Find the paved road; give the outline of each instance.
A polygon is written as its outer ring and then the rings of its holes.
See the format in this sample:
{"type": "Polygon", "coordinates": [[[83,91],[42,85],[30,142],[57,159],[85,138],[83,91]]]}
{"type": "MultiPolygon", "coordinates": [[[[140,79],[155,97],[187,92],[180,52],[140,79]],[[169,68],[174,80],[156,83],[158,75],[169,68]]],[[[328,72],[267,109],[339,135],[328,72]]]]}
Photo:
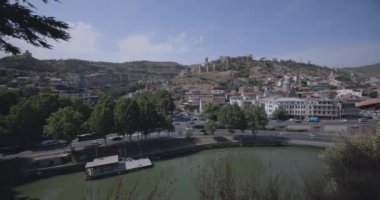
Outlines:
{"type": "MultiPolygon", "coordinates": [[[[339,138],[343,136],[348,137],[355,137],[358,135],[352,134],[346,134],[342,135],[338,133],[326,133],[313,131],[305,132],[274,131],[258,131],[257,134],[259,136],[278,136],[286,138],[292,140],[296,141],[325,142],[334,142],[339,138]]],[[[197,129],[191,128],[195,125],[201,125],[205,122],[197,120],[192,122],[176,122],[174,123],[176,131],[175,133],[169,133],[165,132],[149,134],[149,138],[166,137],[185,137],[187,132],[190,132],[192,137],[205,137],[203,132],[201,132],[201,129],[197,129]]],[[[68,146],[67,147],[48,150],[34,150],[24,151],[17,154],[4,156],[0,154],[0,157],[6,158],[19,157],[33,157],[67,152],[71,151],[68,146]]],[[[72,146],[74,150],[80,150],[86,148],[94,148],[97,146],[105,146],[104,139],[97,139],[91,140],[78,142],[77,140],[72,141],[72,146]]],[[[118,135],[114,134],[108,134],[107,137],[107,145],[112,145],[122,143],[129,140],[127,136],[120,140],[114,141],[113,138],[118,135]]],[[[214,136],[231,136],[227,129],[216,129],[214,136]]],[[[300,124],[298,123],[288,121],[278,122],[271,120],[270,124],[274,123],[281,124],[300,124]]],[[[248,131],[244,131],[236,130],[234,135],[250,135],[248,131]]],[[[323,121],[320,123],[329,124],[344,124],[337,121],[323,121]]],[[[136,141],[143,137],[139,134],[135,134],[132,136],[132,140],[136,141]]],[[[352,125],[359,124],[356,119],[345,123],[352,125]]],[[[305,124],[311,124],[310,122],[305,124]]],[[[370,121],[369,123],[374,123],[370,121]]]]}

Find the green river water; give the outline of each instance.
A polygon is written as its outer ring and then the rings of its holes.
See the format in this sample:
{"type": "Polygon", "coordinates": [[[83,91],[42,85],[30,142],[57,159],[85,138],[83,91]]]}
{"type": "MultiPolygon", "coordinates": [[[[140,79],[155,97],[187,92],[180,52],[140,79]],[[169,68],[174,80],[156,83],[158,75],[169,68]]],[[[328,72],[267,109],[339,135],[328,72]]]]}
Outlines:
{"type": "Polygon", "coordinates": [[[154,167],[138,171],[125,174],[92,181],[85,181],[83,172],[57,176],[35,181],[31,183],[20,186],[16,188],[20,193],[31,198],[44,199],[70,200],[83,199],[115,199],[117,193],[121,198],[131,191],[136,184],[135,195],[132,199],[138,199],[146,196],[147,191],[152,191],[157,184],[161,188],[170,188],[171,199],[179,199],[184,200],[196,199],[194,184],[194,178],[202,167],[214,162],[221,157],[229,157],[231,160],[238,175],[251,175],[252,173],[265,176],[269,171],[273,174],[279,174],[288,179],[292,179],[296,182],[302,180],[302,174],[309,172],[321,170],[325,167],[324,162],[318,157],[321,150],[295,147],[265,147],[243,148],[235,148],[215,149],[203,151],[188,156],[176,158],[168,160],[154,162],[154,167]]]}

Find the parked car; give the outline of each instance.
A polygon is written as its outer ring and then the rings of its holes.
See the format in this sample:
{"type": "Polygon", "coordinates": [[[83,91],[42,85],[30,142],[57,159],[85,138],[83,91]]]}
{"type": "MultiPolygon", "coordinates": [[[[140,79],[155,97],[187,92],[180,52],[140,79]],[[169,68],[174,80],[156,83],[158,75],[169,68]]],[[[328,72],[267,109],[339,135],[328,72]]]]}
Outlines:
{"type": "Polygon", "coordinates": [[[368,119],[366,118],[359,118],[358,121],[359,123],[368,122],[368,119]]]}
{"type": "Polygon", "coordinates": [[[49,147],[58,145],[60,143],[56,140],[44,140],[46,141],[42,141],[41,144],[42,147],[49,147]]]}
{"type": "Polygon", "coordinates": [[[314,133],[310,133],[312,134],[309,134],[309,137],[312,139],[317,139],[320,137],[316,134],[314,133]]]}
{"type": "Polygon", "coordinates": [[[342,119],[338,122],[344,123],[348,121],[347,119],[342,119]]]}
{"type": "Polygon", "coordinates": [[[78,135],[78,137],[77,137],[79,142],[82,141],[90,140],[94,139],[94,138],[93,134],[89,133],[84,134],[78,135]]]}
{"type": "Polygon", "coordinates": [[[93,141],[95,142],[91,142],[90,145],[92,147],[98,146],[101,144],[97,141],[93,141]]]}
{"type": "Polygon", "coordinates": [[[52,140],[45,140],[41,142],[38,148],[45,149],[54,149],[59,147],[63,147],[65,144],[65,142],[64,141],[52,140]]]}
{"type": "Polygon", "coordinates": [[[111,139],[114,141],[119,141],[123,139],[121,136],[116,136],[111,139]]]}

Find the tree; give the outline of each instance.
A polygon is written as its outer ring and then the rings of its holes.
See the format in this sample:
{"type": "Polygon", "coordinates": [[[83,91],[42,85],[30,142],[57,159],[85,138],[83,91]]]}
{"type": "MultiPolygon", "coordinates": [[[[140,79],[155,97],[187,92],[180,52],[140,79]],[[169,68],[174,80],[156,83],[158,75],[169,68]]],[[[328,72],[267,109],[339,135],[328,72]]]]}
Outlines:
{"type": "Polygon", "coordinates": [[[371,98],[377,98],[378,96],[378,92],[376,91],[372,91],[367,95],[371,98]]]}
{"type": "Polygon", "coordinates": [[[93,131],[97,134],[102,135],[104,138],[105,144],[107,144],[106,139],[106,135],[112,131],[114,127],[113,114],[114,103],[113,102],[111,98],[107,96],[105,96],[100,99],[99,100],[95,106],[93,111],[90,116],[88,123],[92,131],[93,131]]]}
{"type": "Polygon", "coordinates": [[[174,129],[173,123],[170,116],[168,115],[166,116],[160,113],[157,113],[157,120],[155,130],[156,132],[157,130],[158,134],[162,131],[167,130],[168,132],[172,132],[175,128],[174,129]]]}
{"type": "Polygon", "coordinates": [[[39,125],[39,120],[35,109],[29,101],[28,99],[25,99],[20,102],[11,108],[10,114],[5,117],[4,122],[5,127],[9,134],[13,135],[14,138],[18,138],[20,144],[27,144],[33,140],[34,136],[39,135],[42,130],[43,125],[39,125]]]}
{"type": "Polygon", "coordinates": [[[141,129],[140,116],[140,112],[138,104],[134,100],[128,99],[121,97],[117,102],[115,106],[114,113],[114,119],[116,128],[120,133],[129,135],[129,139],[132,140],[132,134],[137,131],[141,129]]]}
{"type": "Polygon", "coordinates": [[[255,140],[255,138],[257,129],[262,128],[263,128],[267,125],[268,121],[264,108],[259,106],[253,105],[245,105],[244,110],[245,119],[247,124],[247,126],[251,133],[253,134],[255,140]]]}
{"type": "Polygon", "coordinates": [[[69,144],[70,145],[70,149],[72,150],[71,143],[76,137],[77,135],[81,133],[81,127],[84,121],[83,119],[83,115],[76,111],[71,107],[64,107],[66,108],[61,108],[57,111],[51,114],[49,118],[47,120],[47,125],[45,128],[45,133],[49,135],[51,135],[56,139],[62,140],[66,140],[69,144]]]}
{"type": "Polygon", "coordinates": [[[340,195],[338,199],[379,199],[380,197],[379,189],[380,181],[380,138],[376,136],[372,137],[366,137],[349,140],[348,139],[329,148],[322,153],[322,157],[326,162],[329,168],[329,174],[335,183],[335,194],[340,195]]]}
{"type": "Polygon", "coordinates": [[[336,77],[335,79],[338,81],[345,82],[351,82],[351,77],[350,79],[349,75],[346,74],[337,76],[336,77]]]}
{"type": "Polygon", "coordinates": [[[12,91],[9,90],[5,88],[0,90],[0,114],[4,115],[8,115],[10,111],[11,106],[15,105],[17,102],[17,98],[16,94],[12,91]]]}
{"type": "Polygon", "coordinates": [[[257,126],[259,129],[264,129],[267,124],[268,124],[268,120],[265,109],[263,108],[265,107],[260,106],[256,106],[255,113],[256,118],[257,126]]]}
{"type": "Polygon", "coordinates": [[[58,95],[44,94],[42,95],[34,96],[29,98],[25,98],[11,108],[10,113],[5,119],[7,128],[11,134],[17,135],[21,141],[25,142],[29,145],[31,140],[35,139],[36,136],[41,136],[43,133],[43,127],[46,123],[46,119],[50,116],[50,114],[58,110],[59,106],[58,101],[58,95]]]}
{"type": "Polygon", "coordinates": [[[226,105],[225,105],[220,109],[218,113],[218,117],[217,117],[220,124],[221,124],[231,132],[232,132],[233,129],[237,129],[244,130],[246,127],[246,123],[243,112],[237,104],[232,105],[228,104],[226,105]]]}
{"type": "Polygon", "coordinates": [[[170,114],[174,111],[175,107],[175,105],[172,97],[170,93],[166,90],[158,90],[160,91],[156,91],[154,95],[154,99],[157,110],[161,113],[165,115],[169,115],[170,114]]]}
{"type": "Polygon", "coordinates": [[[222,106],[219,111],[217,117],[218,122],[224,127],[229,129],[230,127],[230,123],[229,116],[228,116],[230,112],[231,108],[231,105],[229,104],[222,106]]]}
{"type": "Polygon", "coordinates": [[[145,96],[141,97],[139,97],[137,101],[139,106],[141,123],[143,124],[140,130],[146,138],[150,133],[154,132],[159,125],[160,120],[159,119],[160,116],[156,109],[154,104],[153,101],[145,96]]]}
{"type": "Polygon", "coordinates": [[[204,123],[205,130],[207,134],[214,134],[214,132],[216,128],[216,126],[215,121],[211,120],[207,120],[205,124],[204,123]]]}
{"type": "Polygon", "coordinates": [[[273,118],[279,120],[285,120],[286,118],[286,113],[285,108],[284,110],[281,106],[280,108],[276,108],[272,115],[273,118]]]}
{"type": "MultiPolygon", "coordinates": [[[[47,41],[47,39],[62,40],[67,41],[70,37],[69,33],[65,31],[69,28],[67,23],[57,20],[53,17],[48,17],[34,14],[35,7],[27,0],[18,1],[18,0],[11,2],[8,0],[0,0],[0,50],[7,53],[18,54],[20,53],[20,49],[7,41],[9,38],[13,38],[23,40],[34,46],[51,49],[52,47],[47,41]]],[[[49,0],[41,0],[46,4],[49,0]]]]}
{"type": "Polygon", "coordinates": [[[84,104],[82,100],[78,98],[68,97],[59,97],[59,103],[58,103],[61,108],[69,106],[73,107],[74,110],[82,114],[85,120],[86,120],[90,117],[92,110],[92,108],[88,105],[84,104]]]}
{"type": "Polygon", "coordinates": [[[246,129],[246,122],[245,118],[244,113],[240,107],[236,104],[233,104],[232,107],[232,112],[230,116],[231,116],[232,123],[234,128],[242,131],[246,129]]]}
{"type": "Polygon", "coordinates": [[[168,133],[175,132],[175,125],[174,127],[173,122],[170,117],[168,118],[167,118],[163,127],[163,130],[166,130],[168,133]]]}
{"type": "Polygon", "coordinates": [[[307,85],[307,81],[306,80],[302,80],[301,81],[300,80],[301,86],[306,87],[307,85]]]}
{"type": "Polygon", "coordinates": [[[217,120],[217,117],[220,107],[218,104],[209,103],[209,102],[205,104],[203,108],[203,114],[207,119],[215,121],[217,120]]]}

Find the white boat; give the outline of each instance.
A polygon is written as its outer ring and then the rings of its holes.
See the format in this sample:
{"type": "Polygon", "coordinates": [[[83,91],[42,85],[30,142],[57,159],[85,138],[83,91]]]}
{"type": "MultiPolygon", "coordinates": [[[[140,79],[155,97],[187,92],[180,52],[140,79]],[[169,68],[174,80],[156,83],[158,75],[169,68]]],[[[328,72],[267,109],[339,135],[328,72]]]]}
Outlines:
{"type": "Polygon", "coordinates": [[[149,158],[135,159],[128,158],[124,160],[119,160],[119,156],[118,155],[114,155],[112,156],[97,158],[90,162],[87,162],[85,168],[86,179],[94,179],[108,176],[118,174],[127,173],[125,172],[136,170],[153,166],[153,165],[149,158]]]}

